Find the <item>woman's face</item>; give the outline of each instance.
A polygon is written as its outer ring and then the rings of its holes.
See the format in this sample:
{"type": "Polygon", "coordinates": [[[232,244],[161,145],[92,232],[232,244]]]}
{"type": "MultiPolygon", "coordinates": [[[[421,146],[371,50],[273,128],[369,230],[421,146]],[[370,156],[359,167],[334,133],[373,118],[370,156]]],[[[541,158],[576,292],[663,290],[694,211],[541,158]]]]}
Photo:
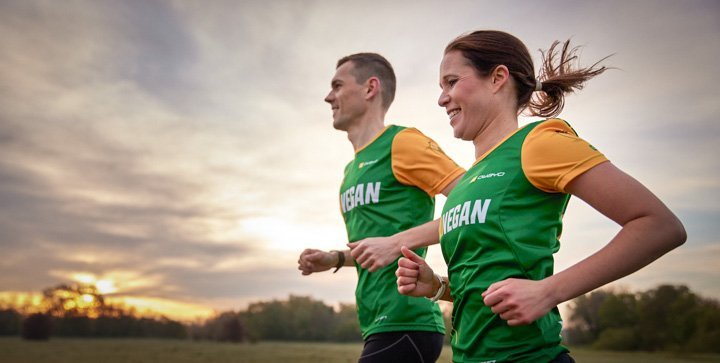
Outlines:
{"type": "Polygon", "coordinates": [[[460,51],[449,51],[443,58],[440,68],[440,86],[442,91],[437,104],[446,109],[455,137],[464,140],[473,140],[484,127],[485,122],[492,110],[492,93],[490,77],[481,77],[460,51]]]}

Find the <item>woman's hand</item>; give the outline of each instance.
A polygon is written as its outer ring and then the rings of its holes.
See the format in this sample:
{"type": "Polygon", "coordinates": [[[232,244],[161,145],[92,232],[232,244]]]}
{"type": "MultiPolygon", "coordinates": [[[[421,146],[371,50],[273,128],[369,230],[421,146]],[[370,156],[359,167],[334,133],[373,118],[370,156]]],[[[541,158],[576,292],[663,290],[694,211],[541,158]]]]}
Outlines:
{"type": "Polygon", "coordinates": [[[510,278],[493,284],[482,294],[485,305],[491,307],[492,312],[497,314],[511,326],[526,325],[531,323],[546,314],[557,305],[551,295],[546,291],[544,281],[539,281],[510,278]]]}
{"type": "Polygon", "coordinates": [[[406,247],[402,245],[401,252],[404,257],[399,259],[398,264],[398,268],[396,271],[398,290],[401,294],[416,297],[432,297],[436,292],[435,283],[436,279],[433,270],[426,264],[425,260],[406,247]]]}

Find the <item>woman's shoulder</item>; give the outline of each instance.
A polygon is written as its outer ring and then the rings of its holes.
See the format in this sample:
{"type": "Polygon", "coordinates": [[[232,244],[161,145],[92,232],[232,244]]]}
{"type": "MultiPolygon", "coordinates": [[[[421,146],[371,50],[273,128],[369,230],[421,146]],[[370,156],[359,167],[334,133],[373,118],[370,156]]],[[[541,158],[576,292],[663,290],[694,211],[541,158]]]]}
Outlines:
{"type": "Polygon", "coordinates": [[[565,133],[577,136],[577,134],[575,131],[566,120],[558,118],[552,118],[536,122],[537,125],[534,127],[530,134],[534,134],[551,132],[556,132],[565,133]]]}

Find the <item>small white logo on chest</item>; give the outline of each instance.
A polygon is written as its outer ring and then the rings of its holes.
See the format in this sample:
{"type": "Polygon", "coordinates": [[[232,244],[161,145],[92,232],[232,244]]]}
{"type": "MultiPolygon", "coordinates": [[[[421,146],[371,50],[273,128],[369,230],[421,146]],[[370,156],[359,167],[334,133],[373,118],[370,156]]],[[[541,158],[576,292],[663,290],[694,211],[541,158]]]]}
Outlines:
{"type": "Polygon", "coordinates": [[[378,162],[378,159],[377,159],[369,161],[359,163],[359,167],[360,169],[367,166],[374,164],[378,162]]]}
{"type": "Polygon", "coordinates": [[[470,181],[470,183],[472,183],[478,180],[479,180],[496,177],[503,177],[506,173],[502,171],[495,173],[490,173],[473,177],[470,181]]]}

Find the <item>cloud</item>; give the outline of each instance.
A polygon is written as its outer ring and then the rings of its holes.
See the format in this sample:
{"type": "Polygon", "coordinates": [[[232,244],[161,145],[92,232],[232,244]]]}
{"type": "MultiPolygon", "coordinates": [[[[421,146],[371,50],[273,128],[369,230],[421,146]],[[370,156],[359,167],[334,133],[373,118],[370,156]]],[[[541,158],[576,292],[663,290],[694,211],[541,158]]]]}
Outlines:
{"type": "MultiPolygon", "coordinates": [[[[0,179],[0,290],[39,290],[83,272],[115,280],[118,292],[232,309],[254,300],[309,294],[330,301],[353,301],[354,271],[302,277],[296,269],[297,254],[305,247],[342,248],[347,238],[338,209],[337,194],[345,164],[354,156],[345,134],[332,130],[329,106],[323,102],[338,58],[359,51],[380,51],[395,65],[399,91],[387,122],[419,127],[462,165],[473,163],[472,145],[453,139],[444,111],[437,104],[437,72],[444,45],[457,35],[478,28],[499,28],[520,36],[534,55],[558,38],[586,45],[580,59],[591,61],[617,52],[607,63],[619,67],[591,81],[581,93],[570,97],[563,117],[616,163],[654,190],[685,221],[693,248],[712,245],[717,234],[718,199],[717,123],[719,74],[713,62],[720,54],[716,39],[718,4],[708,0],[679,5],[669,1],[605,2],[601,4],[517,2],[510,9],[500,3],[461,1],[443,4],[428,2],[363,3],[224,1],[70,2],[1,1],[0,5],[0,179]],[[654,22],[638,21],[652,11],[654,22]]],[[[561,268],[601,247],[618,228],[582,203],[571,202],[558,264],[561,268]]],[[[672,275],[690,279],[715,274],[695,270],[696,276],[682,275],[682,265],[672,275]]],[[[442,269],[442,259],[435,253],[432,262],[442,269]]]]}
{"type": "Polygon", "coordinates": [[[694,292],[706,298],[712,298],[717,300],[720,296],[720,288],[717,283],[720,278],[720,271],[717,267],[717,263],[720,259],[720,247],[717,242],[713,245],[698,246],[694,245],[685,245],[652,263],[652,264],[632,275],[613,283],[618,286],[631,287],[633,291],[647,290],[663,284],[686,285],[694,292]]]}
{"type": "MultiPolygon", "coordinates": [[[[2,83],[13,87],[0,112],[0,151],[3,155],[0,171],[0,200],[5,207],[0,212],[0,238],[4,251],[3,269],[14,272],[2,278],[2,288],[41,289],[76,271],[88,271],[100,274],[107,270],[130,269],[154,273],[150,267],[157,258],[189,258],[207,265],[221,257],[246,253],[252,249],[235,236],[208,236],[210,231],[235,224],[243,213],[227,206],[208,203],[202,199],[216,187],[201,177],[209,167],[194,159],[193,153],[222,138],[206,134],[195,135],[196,127],[188,125],[162,91],[143,82],[168,83],[183,66],[172,67],[166,78],[150,80],[146,71],[132,78],[112,67],[112,44],[122,49],[126,44],[113,33],[112,22],[103,22],[114,13],[99,6],[76,9],[39,7],[32,4],[5,3],[26,21],[43,23],[44,27],[27,27],[16,18],[4,23],[9,30],[2,38],[9,46],[0,61],[11,72],[2,76],[2,83]],[[77,15],[78,22],[64,22],[63,17],[77,15]]],[[[150,286],[148,290],[161,290],[161,286],[150,286]]],[[[168,39],[173,45],[178,39],[168,39]]]]}

